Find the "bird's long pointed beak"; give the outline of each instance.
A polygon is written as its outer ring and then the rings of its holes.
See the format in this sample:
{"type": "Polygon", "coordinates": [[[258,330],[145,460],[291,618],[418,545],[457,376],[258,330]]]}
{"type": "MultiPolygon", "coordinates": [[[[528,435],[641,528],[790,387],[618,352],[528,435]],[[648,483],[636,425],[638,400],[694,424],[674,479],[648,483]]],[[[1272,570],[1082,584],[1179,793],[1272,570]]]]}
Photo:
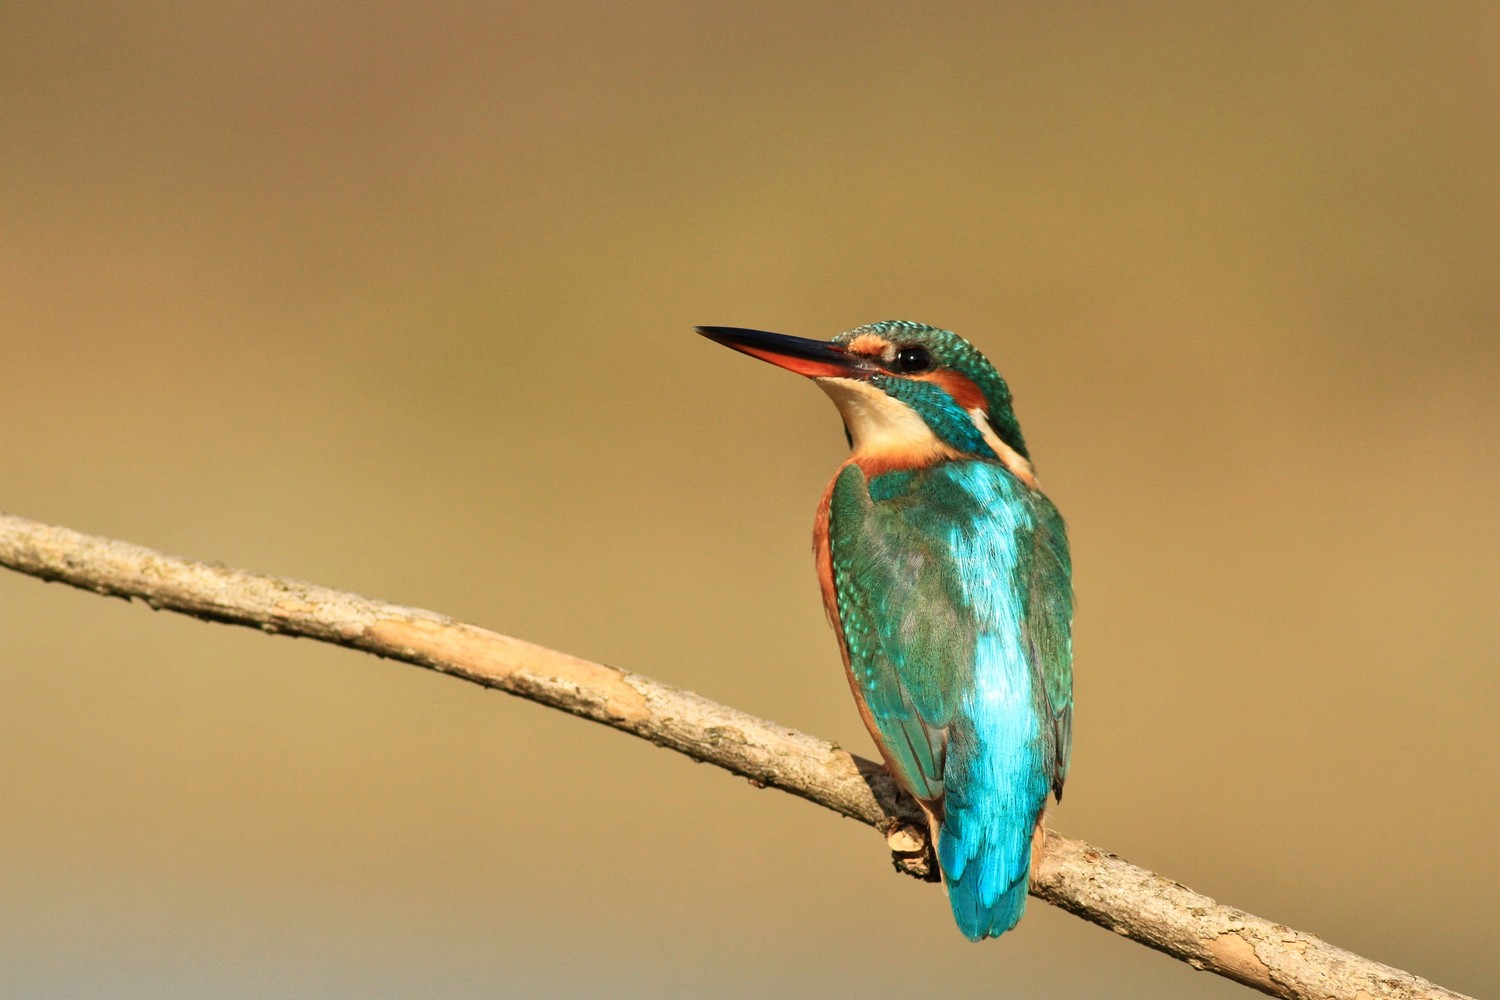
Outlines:
{"type": "Polygon", "coordinates": [[[761,331],[729,327],[701,326],[696,328],[698,333],[716,342],[740,352],[810,378],[832,377],[853,378],[866,378],[880,370],[864,358],[851,354],[838,345],[826,342],[761,331]]]}

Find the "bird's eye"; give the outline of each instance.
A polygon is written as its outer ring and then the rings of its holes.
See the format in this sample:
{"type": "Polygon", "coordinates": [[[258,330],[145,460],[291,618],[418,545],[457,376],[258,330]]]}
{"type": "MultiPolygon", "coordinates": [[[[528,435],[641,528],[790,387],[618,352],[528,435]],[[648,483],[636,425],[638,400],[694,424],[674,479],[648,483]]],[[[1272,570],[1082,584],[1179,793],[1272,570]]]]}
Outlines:
{"type": "Polygon", "coordinates": [[[931,365],[930,354],[926,348],[919,346],[908,346],[898,349],[896,356],[896,366],[902,373],[915,373],[927,370],[931,365]]]}

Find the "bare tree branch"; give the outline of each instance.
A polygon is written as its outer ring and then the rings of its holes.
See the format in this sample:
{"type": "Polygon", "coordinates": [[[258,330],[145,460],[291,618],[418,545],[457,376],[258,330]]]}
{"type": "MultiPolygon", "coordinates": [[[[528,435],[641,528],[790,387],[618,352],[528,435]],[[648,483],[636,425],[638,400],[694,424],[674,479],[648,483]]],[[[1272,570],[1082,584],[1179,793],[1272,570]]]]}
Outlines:
{"type": "MultiPolygon", "coordinates": [[[[787,791],[883,831],[901,870],[932,878],[925,826],[916,805],[901,794],[880,765],[848,754],[831,744],[635,674],[581,659],[426,611],[385,603],[322,587],[177,558],[132,545],[0,513],[0,566],[110,596],[141,599],[152,607],[341,645],[400,660],[518,695],[619,729],[746,777],[757,784],[787,791]]],[[[1190,964],[1282,998],[1385,1000],[1464,997],[1408,973],[1363,958],[1319,939],[1224,905],[1085,843],[1050,833],[1032,877],[1032,895],[1190,964]]]]}

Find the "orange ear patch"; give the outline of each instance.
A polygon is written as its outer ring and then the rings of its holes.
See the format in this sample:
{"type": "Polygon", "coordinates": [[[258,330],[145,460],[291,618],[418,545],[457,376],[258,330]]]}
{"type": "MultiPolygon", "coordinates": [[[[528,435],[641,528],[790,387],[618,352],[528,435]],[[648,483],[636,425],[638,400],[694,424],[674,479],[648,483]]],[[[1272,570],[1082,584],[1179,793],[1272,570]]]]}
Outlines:
{"type": "Polygon", "coordinates": [[[953,370],[940,370],[929,373],[910,377],[934,383],[946,391],[962,409],[966,411],[976,409],[987,410],[987,403],[982,392],[975,383],[965,376],[953,370]]]}

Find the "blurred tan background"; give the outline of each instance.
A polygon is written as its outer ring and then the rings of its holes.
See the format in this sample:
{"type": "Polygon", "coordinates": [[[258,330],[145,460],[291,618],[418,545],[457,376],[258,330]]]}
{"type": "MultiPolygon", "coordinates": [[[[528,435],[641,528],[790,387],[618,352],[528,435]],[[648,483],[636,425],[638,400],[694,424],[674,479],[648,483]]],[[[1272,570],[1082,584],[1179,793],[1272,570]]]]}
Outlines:
{"type": "MultiPolygon", "coordinates": [[[[185,554],[412,603],[645,673],[869,753],[819,606],[808,546],[813,507],[844,448],[835,411],[810,385],[692,336],[699,322],[822,336],[877,318],[916,318],[968,334],[1010,379],[1044,482],[1070,522],[1079,590],[1076,748],[1067,799],[1054,824],[1217,897],[1478,996],[1500,990],[1497,904],[1500,410],[1500,7],[1472,4],[801,5],[447,4],[8,4],[0,36],[0,344],[5,362],[0,509],[185,554]]],[[[936,889],[890,875],[880,839],[862,827],[597,727],[402,665],[167,615],[0,573],[0,997],[993,996],[1230,997],[1245,993],[1034,902],[1019,932],[980,947],[961,940],[936,889]]]]}

